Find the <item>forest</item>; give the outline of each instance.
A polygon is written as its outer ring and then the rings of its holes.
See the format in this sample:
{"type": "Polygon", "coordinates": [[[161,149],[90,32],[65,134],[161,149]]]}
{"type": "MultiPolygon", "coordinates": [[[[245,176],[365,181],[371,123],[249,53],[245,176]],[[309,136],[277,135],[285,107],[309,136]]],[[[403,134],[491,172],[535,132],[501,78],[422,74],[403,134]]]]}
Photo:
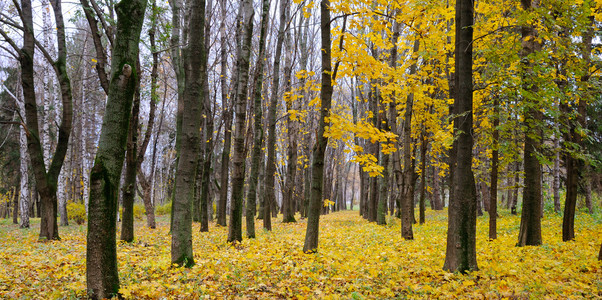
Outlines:
{"type": "Polygon", "coordinates": [[[170,0],[2,0],[0,4],[0,298],[97,299],[196,299],[200,298],[275,299],[429,299],[433,298],[524,299],[602,298],[602,0],[393,0],[170,0]]]}

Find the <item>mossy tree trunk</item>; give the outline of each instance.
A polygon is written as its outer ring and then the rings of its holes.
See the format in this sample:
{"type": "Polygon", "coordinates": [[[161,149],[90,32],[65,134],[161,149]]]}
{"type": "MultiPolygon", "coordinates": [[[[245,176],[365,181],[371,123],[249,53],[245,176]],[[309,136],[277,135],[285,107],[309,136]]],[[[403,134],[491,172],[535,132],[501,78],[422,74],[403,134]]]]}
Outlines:
{"type": "Polygon", "coordinates": [[[118,294],[119,288],[119,283],[116,254],[116,219],[118,200],[119,182],[123,164],[132,104],[138,72],[136,65],[139,49],[138,43],[143,22],[147,1],[139,0],[123,0],[116,5],[117,19],[116,36],[111,63],[111,73],[106,110],[102,126],[98,149],[90,177],[90,194],[89,198],[86,273],[88,297],[93,299],[110,298],[118,294]]]}

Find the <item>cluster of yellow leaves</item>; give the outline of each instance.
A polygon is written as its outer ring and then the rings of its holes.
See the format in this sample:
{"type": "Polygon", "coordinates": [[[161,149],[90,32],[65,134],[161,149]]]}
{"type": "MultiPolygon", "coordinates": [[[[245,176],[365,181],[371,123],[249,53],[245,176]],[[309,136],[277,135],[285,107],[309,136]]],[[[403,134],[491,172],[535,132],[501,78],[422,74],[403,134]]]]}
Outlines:
{"type": "MultiPolygon", "coordinates": [[[[520,219],[503,212],[498,224],[498,241],[487,241],[487,216],[478,219],[477,244],[479,271],[464,275],[442,272],[445,250],[447,211],[427,211],[427,224],[415,226],[415,241],[405,241],[400,237],[399,219],[388,218],[389,226],[379,226],[361,219],[355,210],[324,215],[321,222],[319,252],[312,255],[301,252],[306,224],[305,220],[291,224],[276,223],[272,232],[259,231],[256,239],[246,239],[234,248],[226,243],[227,228],[210,226],[210,233],[199,233],[195,223],[193,241],[196,265],[190,269],[170,267],[168,220],[161,218],[156,230],[146,229],[141,222],[136,224],[136,242],[129,244],[119,243],[117,248],[122,295],[127,299],[162,298],[166,299],[231,298],[301,299],[314,298],[332,299],[405,298],[570,298],[602,296],[602,265],[596,259],[602,225],[589,215],[579,214],[576,219],[577,237],[574,242],[562,243],[559,234],[561,219],[558,215],[546,215],[542,223],[544,246],[515,248],[520,219]]],[[[27,298],[80,298],[85,296],[85,226],[62,227],[62,242],[37,243],[38,220],[32,229],[22,230],[13,225],[3,224],[0,228],[0,299],[27,298]]]]}

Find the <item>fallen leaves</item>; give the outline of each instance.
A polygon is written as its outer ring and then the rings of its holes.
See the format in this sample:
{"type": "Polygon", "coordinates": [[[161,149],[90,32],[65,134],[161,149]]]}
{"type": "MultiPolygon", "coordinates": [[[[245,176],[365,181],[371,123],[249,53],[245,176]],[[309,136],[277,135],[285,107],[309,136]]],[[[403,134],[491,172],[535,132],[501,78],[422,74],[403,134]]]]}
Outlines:
{"type": "MultiPolygon", "coordinates": [[[[211,227],[209,233],[200,233],[195,223],[193,242],[196,265],[190,269],[171,267],[170,262],[169,221],[159,217],[158,228],[154,230],[143,227],[142,220],[136,224],[136,240],[133,244],[118,242],[118,261],[122,295],[128,299],[148,299],[231,298],[310,299],[435,298],[565,298],[602,297],[602,267],[596,256],[602,234],[602,226],[591,215],[579,214],[576,220],[577,240],[567,243],[561,241],[559,232],[561,217],[547,214],[543,220],[544,246],[515,248],[519,217],[505,214],[498,221],[499,240],[487,241],[487,217],[478,218],[477,244],[479,271],[465,275],[449,273],[442,270],[445,253],[446,211],[427,211],[427,224],[415,226],[415,241],[406,241],[401,238],[398,219],[388,218],[389,225],[379,226],[362,220],[356,212],[340,212],[322,216],[318,254],[306,254],[302,252],[306,221],[290,224],[276,223],[272,232],[259,231],[256,239],[245,239],[235,248],[226,243],[227,227],[211,227]]],[[[0,226],[0,298],[85,298],[85,226],[61,227],[61,242],[37,243],[39,221],[35,220],[33,229],[24,230],[8,224],[0,226]]]]}

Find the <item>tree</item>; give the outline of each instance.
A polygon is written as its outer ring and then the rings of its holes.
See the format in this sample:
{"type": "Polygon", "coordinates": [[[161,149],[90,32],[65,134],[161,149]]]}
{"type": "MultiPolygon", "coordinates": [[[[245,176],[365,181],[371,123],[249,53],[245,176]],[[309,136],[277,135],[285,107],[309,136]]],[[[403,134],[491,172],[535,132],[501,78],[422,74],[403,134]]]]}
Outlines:
{"type": "Polygon", "coordinates": [[[4,37],[18,54],[21,66],[21,78],[23,90],[25,109],[25,120],[28,146],[28,150],[37,186],[41,199],[41,211],[40,240],[59,240],[57,221],[57,189],[59,175],[66,155],[72,124],[72,104],[71,83],[67,72],[66,61],[67,55],[66,48],[65,27],[61,7],[61,2],[57,0],[51,1],[56,22],[58,51],[56,60],[53,59],[46,48],[38,47],[46,59],[52,66],[60,84],[63,109],[62,118],[58,130],[59,134],[58,144],[47,169],[44,162],[44,151],[42,147],[38,119],[38,112],[36,100],[34,77],[34,52],[35,45],[40,43],[34,37],[33,14],[30,0],[22,0],[20,9],[18,8],[23,25],[23,47],[19,48],[16,44],[4,31],[0,30],[0,34],[4,37]]]}
{"type": "Polygon", "coordinates": [[[207,75],[203,63],[206,57],[204,36],[205,18],[205,0],[196,0],[191,2],[189,19],[187,23],[188,27],[188,46],[182,50],[185,74],[184,78],[185,82],[181,106],[182,110],[182,118],[181,129],[178,133],[180,137],[180,143],[177,149],[178,155],[178,163],[176,173],[176,179],[172,211],[172,233],[171,262],[181,266],[190,267],[194,265],[192,242],[192,207],[195,191],[195,182],[200,142],[202,93],[203,77],[207,75]]]}
{"type": "Polygon", "coordinates": [[[319,221],[321,207],[323,188],[324,166],[324,155],[328,142],[328,138],[324,136],[325,128],[325,120],[330,114],[331,105],[333,90],[332,83],[336,78],[336,67],[333,73],[331,59],[331,38],[330,27],[331,21],[329,8],[330,4],[330,0],[321,0],[320,5],[321,56],[321,76],[320,113],[316,139],[316,143],[312,151],[311,195],[308,209],[306,233],[303,251],[307,253],[316,252],[318,247],[319,221]]]}
{"type": "Polygon", "coordinates": [[[278,102],[278,90],[280,86],[280,68],[282,51],[282,47],[284,42],[287,23],[287,13],[290,1],[288,0],[280,0],[280,15],[276,48],[274,55],[274,63],[270,102],[269,103],[267,119],[268,125],[267,152],[266,173],[265,172],[264,189],[265,193],[263,203],[264,210],[263,212],[264,228],[271,231],[271,207],[275,200],[275,187],[274,185],[276,169],[276,117],[278,102]]]}
{"type": "Polygon", "coordinates": [[[263,143],[262,114],[263,116],[262,97],[263,75],[264,65],[266,34],[269,16],[270,1],[266,0],[262,0],[262,9],[260,35],[258,54],[254,78],[254,91],[253,95],[254,101],[254,123],[253,142],[251,158],[251,169],[249,179],[249,187],[247,195],[246,216],[247,238],[255,238],[255,226],[254,222],[256,209],[257,187],[260,165],[261,147],[263,143]]]}
{"type": "MultiPolygon", "coordinates": [[[[522,84],[522,88],[525,92],[524,99],[525,104],[524,121],[525,126],[524,157],[525,185],[523,191],[523,205],[521,217],[521,223],[517,246],[538,245],[542,244],[541,229],[541,213],[542,209],[541,205],[542,201],[541,194],[541,180],[542,176],[541,165],[537,156],[541,148],[541,131],[540,127],[543,120],[543,114],[538,108],[539,99],[535,97],[538,91],[537,85],[534,81],[534,63],[528,58],[541,50],[542,45],[537,37],[537,33],[534,24],[525,24],[521,26],[522,48],[520,54],[521,58],[522,84]]],[[[537,6],[538,1],[526,0],[521,0],[522,8],[528,13],[533,13],[537,6]]]]}
{"type": "Polygon", "coordinates": [[[232,159],[233,168],[232,181],[232,198],[228,238],[228,242],[238,242],[242,241],[242,225],[243,195],[245,168],[245,160],[246,152],[244,143],[247,96],[248,90],[247,85],[249,74],[250,51],[253,28],[253,20],[254,12],[251,0],[241,0],[240,5],[239,14],[241,17],[240,33],[243,41],[241,47],[237,50],[236,79],[236,94],[234,100],[236,107],[236,118],[234,138],[234,153],[232,159]]]}
{"type": "Polygon", "coordinates": [[[90,192],[88,214],[88,225],[86,267],[86,273],[88,297],[93,299],[110,298],[117,295],[119,290],[119,282],[116,255],[116,219],[119,181],[124,160],[130,115],[138,72],[136,64],[139,50],[138,44],[147,2],[142,0],[122,0],[116,6],[117,19],[116,32],[111,61],[111,72],[106,110],[101,131],[98,150],[90,176],[90,192]]]}
{"type": "Polygon", "coordinates": [[[457,138],[457,144],[455,148],[457,152],[453,183],[454,197],[450,199],[446,254],[445,262],[443,269],[454,272],[463,272],[477,270],[476,249],[476,195],[472,165],[473,130],[472,126],[473,78],[472,70],[473,58],[472,54],[474,2],[470,0],[457,0],[456,5],[455,80],[457,84],[454,105],[459,115],[454,116],[454,131],[457,138]]]}

